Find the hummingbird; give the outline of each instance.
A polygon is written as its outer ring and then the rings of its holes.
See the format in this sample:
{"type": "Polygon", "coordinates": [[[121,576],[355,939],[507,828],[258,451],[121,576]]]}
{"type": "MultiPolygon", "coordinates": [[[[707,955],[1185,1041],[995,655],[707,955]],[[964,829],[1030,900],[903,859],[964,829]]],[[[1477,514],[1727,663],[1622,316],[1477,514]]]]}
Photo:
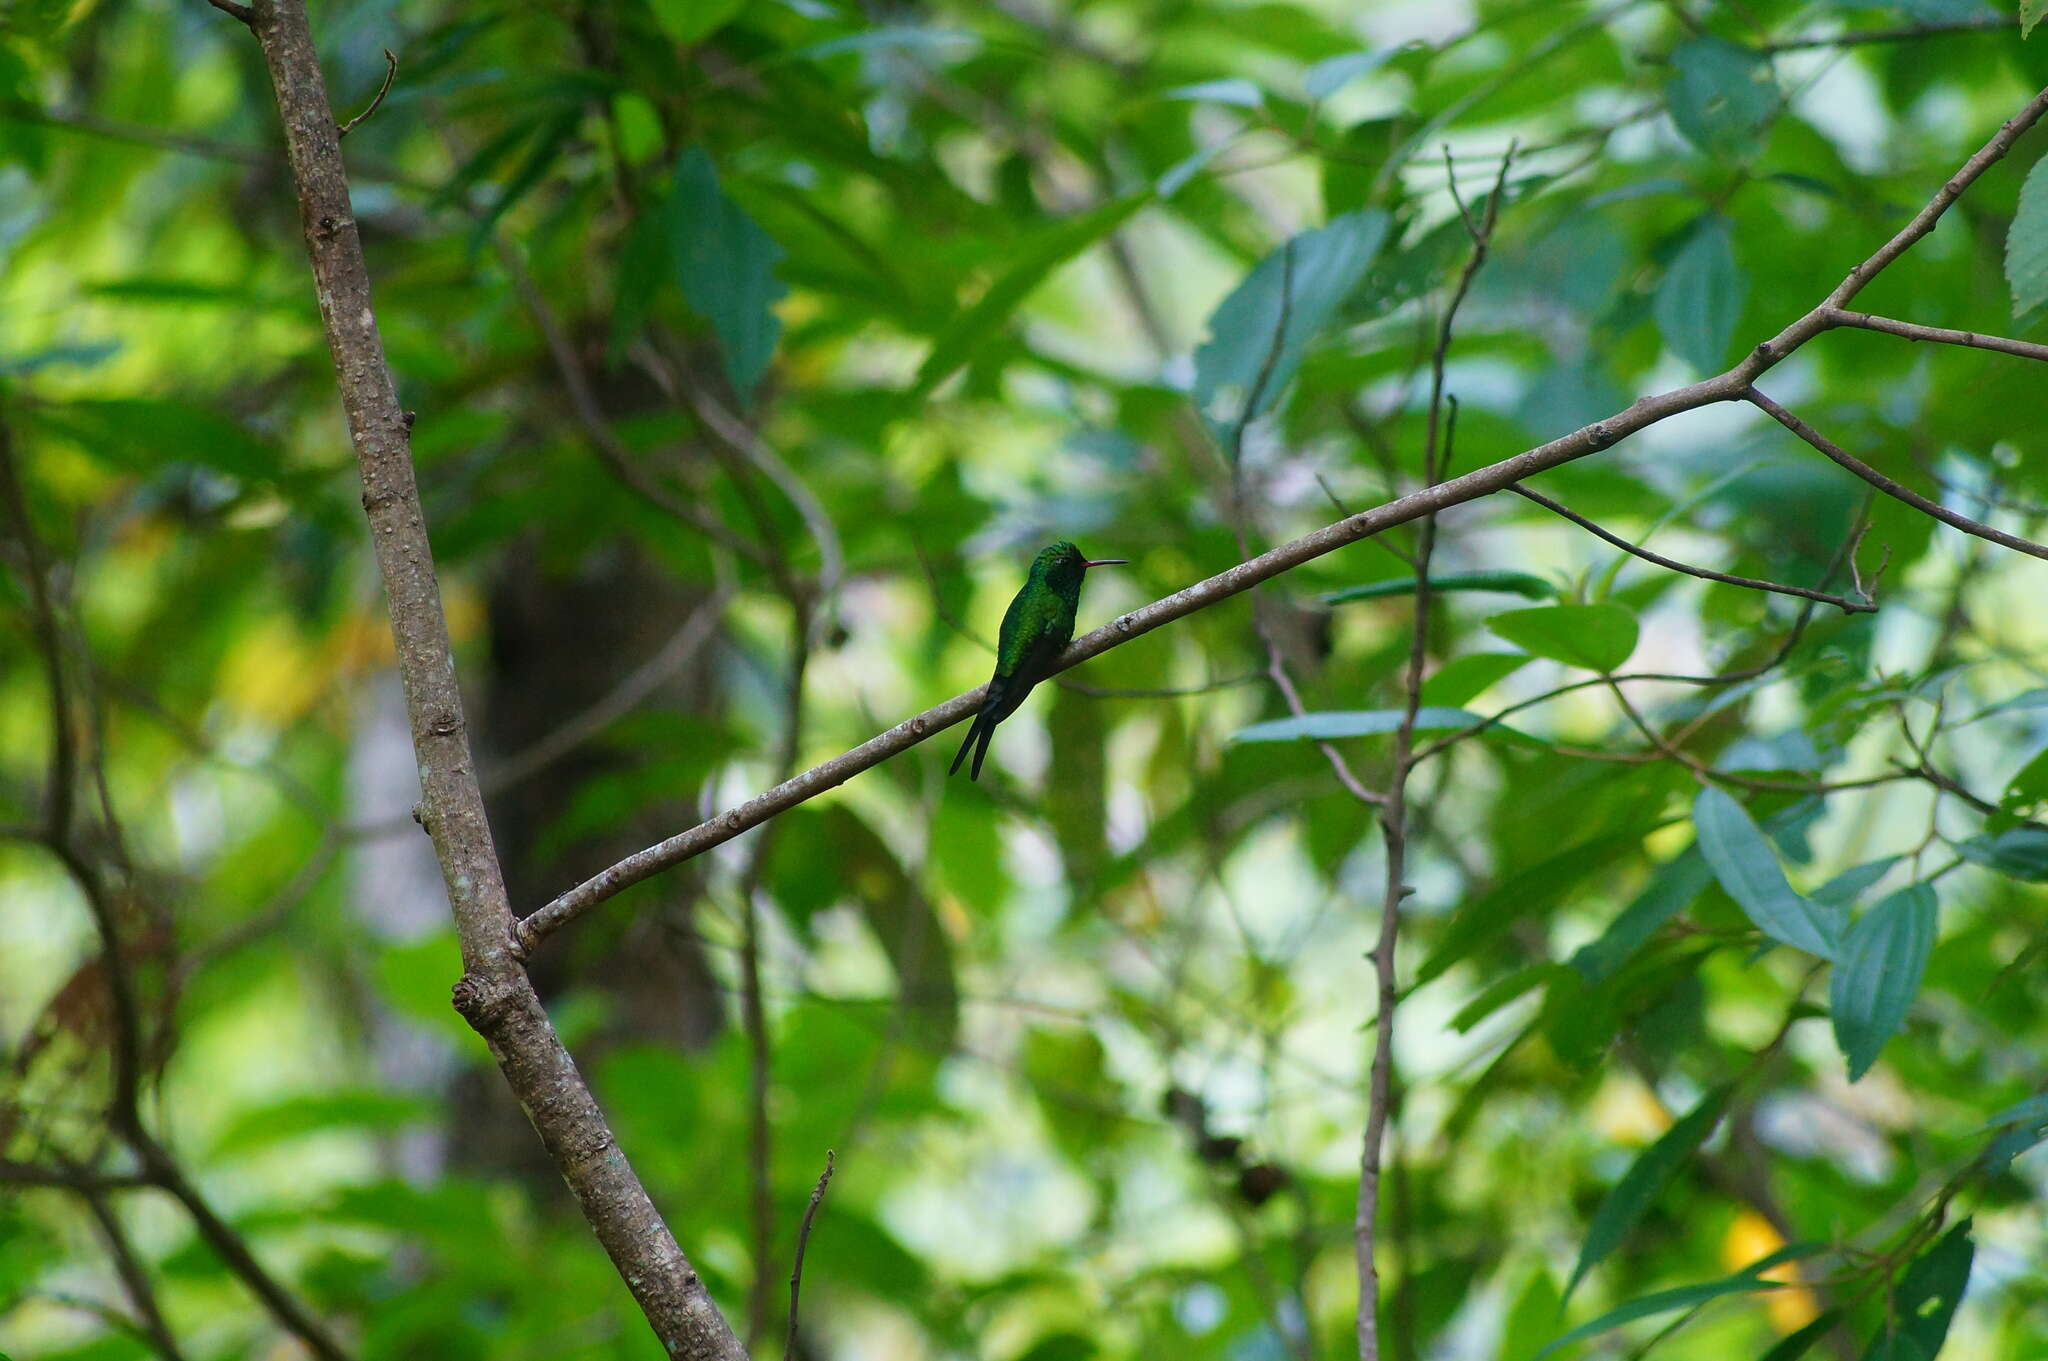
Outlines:
{"type": "Polygon", "coordinates": [[[1080,591],[1087,568],[1126,564],[1128,559],[1088,560],[1072,542],[1059,541],[1041,550],[1034,560],[1025,584],[1009,605],[1000,628],[996,666],[980,708],[947,774],[956,773],[971,747],[975,752],[969,779],[977,779],[995,728],[1018,708],[1032,689],[1050,674],[1051,665],[1073,638],[1080,591]]]}

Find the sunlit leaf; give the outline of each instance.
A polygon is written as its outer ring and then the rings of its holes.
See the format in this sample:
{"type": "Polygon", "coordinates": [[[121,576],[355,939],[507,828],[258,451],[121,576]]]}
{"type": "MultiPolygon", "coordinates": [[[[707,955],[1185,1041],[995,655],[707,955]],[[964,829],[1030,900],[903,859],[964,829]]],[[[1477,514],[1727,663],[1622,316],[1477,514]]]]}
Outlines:
{"type": "Polygon", "coordinates": [[[1623,606],[1612,603],[1595,605],[1557,605],[1513,611],[1489,617],[1487,627],[1499,636],[1533,654],[1600,672],[1611,672],[1623,666],[1636,648],[1639,627],[1633,614],[1623,606]]]}
{"type": "MultiPolygon", "coordinates": [[[[1431,593],[1470,592],[1489,592],[1518,594],[1531,599],[1548,599],[1558,594],[1558,587],[1547,579],[1517,571],[1485,571],[1444,574],[1430,578],[1431,593]]],[[[1380,581],[1327,593],[1319,598],[1324,605],[1335,605],[1359,601],[1413,595],[1418,579],[1411,576],[1380,581]]]]}

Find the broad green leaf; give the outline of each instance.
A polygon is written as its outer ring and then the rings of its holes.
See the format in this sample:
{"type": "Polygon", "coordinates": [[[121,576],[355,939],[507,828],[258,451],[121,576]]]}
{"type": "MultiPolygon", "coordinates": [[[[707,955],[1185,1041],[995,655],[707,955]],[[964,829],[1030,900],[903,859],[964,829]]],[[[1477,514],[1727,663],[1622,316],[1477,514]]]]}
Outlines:
{"type": "Polygon", "coordinates": [[[1162,92],[1161,99],[1230,104],[1245,107],[1256,107],[1263,103],[1264,93],[1252,80],[1239,78],[1208,81],[1175,87],[1162,92]]]}
{"type": "Polygon", "coordinates": [[[388,1132],[435,1119],[437,1108],[422,1098],[368,1089],[343,1088],[295,1097],[242,1112],[213,1140],[210,1157],[234,1157],[298,1137],[336,1130],[388,1132]]]}
{"type": "Polygon", "coordinates": [[[1422,703],[1429,706],[1460,707],[1535,659],[1521,653],[1483,652],[1468,654],[1452,659],[1425,680],[1421,694],[1422,703]]]}
{"type": "Polygon", "coordinates": [[[655,19],[665,34],[675,42],[684,45],[694,44],[711,34],[735,17],[745,8],[746,0],[647,0],[655,19]]]}
{"type": "Polygon", "coordinates": [[[1707,788],[1695,799],[1694,814],[1699,846],[1719,882],[1755,925],[1772,939],[1832,960],[1836,955],[1842,931],[1840,910],[1799,896],[1788,884],[1774,851],[1742,806],[1720,788],[1707,788]]]}
{"type": "Polygon", "coordinates": [[[1957,845],[1958,853],[1972,862],[2026,882],[2048,882],[2048,827],[2030,824],[1993,834],[1981,834],[1957,845]]]}
{"type": "Polygon", "coordinates": [[[1855,921],[1844,934],[1830,984],[1830,1006],[1836,1040],[1848,1063],[1849,1080],[1854,1083],[1869,1069],[1887,1040],[1899,1030],[1918,990],[1935,937],[1938,907],[1935,892],[1929,884],[1917,883],[1889,896],[1855,921]]]}
{"type": "Polygon", "coordinates": [[[644,211],[631,227],[619,251],[613,294],[613,310],[607,348],[607,363],[615,368],[633,342],[637,340],[669,275],[671,266],[670,230],[665,205],[644,211]]]}
{"type": "Polygon", "coordinates": [[[701,148],[692,146],[679,156],[667,214],[672,255],[671,263],[690,308],[710,324],[719,341],[727,375],[741,396],[751,393],[773,356],[782,326],[772,307],[786,290],[774,271],[784,254],[780,246],[720,187],[713,163],[701,148]]]}
{"type": "Polygon", "coordinates": [[[1825,1311],[1803,1327],[1781,1339],[1759,1361],[1797,1361],[1811,1350],[1813,1346],[1841,1320],[1844,1312],[1838,1308],[1825,1311]]]}
{"type": "Polygon", "coordinates": [[[1638,642],[1638,625],[1632,613],[1621,605],[1609,603],[1596,605],[1556,605],[1506,612],[1487,619],[1487,627],[1494,633],[1530,653],[1607,674],[1624,665],[1638,642]]]}
{"type": "Polygon", "coordinates": [[[1657,289],[1652,308],[1660,335],[1671,351],[1698,371],[1712,373],[1721,369],[1742,310],[1748,283],[1736,260],[1727,220],[1713,213],[1703,217],[1672,258],[1657,289]]]}
{"type": "Polygon", "coordinates": [[[1731,1294],[1761,1292],[1782,1288],[1782,1283],[1744,1272],[1714,1281],[1655,1292],[1627,1302],[1553,1340],[1534,1355],[1536,1361],[1570,1344],[1645,1317],[1697,1306],[1731,1294]]]}
{"type": "Polygon", "coordinates": [[[1760,133],[1778,108],[1781,98],[1767,57],[1715,37],[1701,37],[1686,41],[1671,53],[1673,76],[1666,88],[1667,107],[1680,132],[1701,149],[1716,155],[1737,155],[1760,146],[1760,133]]]}
{"type": "MultiPolygon", "coordinates": [[[[1363,711],[1324,711],[1259,723],[1239,730],[1231,739],[1238,742],[1266,742],[1302,740],[1329,740],[1396,733],[1406,714],[1401,708],[1363,711]]],[[[1415,732],[1456,731],[1484,721],[1483,716],[1462,709],[1423,707],[1416,712],[1415,732]]],[[[1488,731],[1505,731],[1504,724],[1488,731]]]]}
{"type": "Polygon", "coordinates": [[[1691,904],[1713,879],[1712,871],[1695,845],[1657,869],[1644,889],[1598,938],[1579,949],[1568,962],[1592,985],[1610,976],[1674,916],[1691,904]]]}
{"type": "Polygon", "coordinates": [[[2006,241],[2005,272],[2013,297],[2013,312],[2016,317],[2024,315],[2048,302],[2048,156],[2043,156],[2032,168],[2023,185],[2006,241]]]}
{"type": "Polygon", "coordinates": [[[1377,209],[1338,217],[1322,229],[1302,233],[1259,263],[1221,303],[1208,321],[1208,338],[1195,352],[1194,401],[1223,441],[1229,432],[1271,406],[1291,381],[1305,350],[1359,285],[1387,237],[1390,219],[1377,209]]]}
{"type": "Polygon", "coordinates": [[[1636,853],[1649,827],[1638,827],[1581,842],[1512,875],[1477,900],[1460,903],[1439,945],[1418,970],[1416,985],[1428,982],[1527,915],[1548,909],[1595,871],[1606,869],[1623,856],[1636,853]]]}
{"type": "Polygon", "coordinates": [[[1589,1270],[1614,1250],[1647,1212],[1681,1166],[1712,1133],[1726,1107],[1733,1088],[1723,1085],[1708,1092],[1698,1103],[1638,1156],[1596,1211],[1565,1290],[1566,1301],[1589,1270]]]}
{"type": "Polygon", "coordinates": [[[1563,1307],[1563,1302],[1548,1270],[1539,1266],[1507,1315],[1502,1330],[1498,1361],[1532,1361],[1537,1352],[1539,1341],[1555,1323],[1563,1307]]]}
{"type": "Polygon", "coordinates": [[[1138,193],[1114,200],[1086,214],[1061,223],[1036,238],[990,285],[978,301],[958,313],[938,332],[905,398],[913,405],[926,399],[944,380],[968,362],[1007,323],[1020,305],[1060,266],[1115,231],[1152,198],[1149,193],[1138,193]]]}
{"type": "MultiPolygon", "coordinates": [[[[1465,592],[1493,592],[1518,594],[1530,599],[1550,599],[1558,595],[1558,587],[1547,579],[1516,571],[1482,571],[1446,574],[1429,579],[1432,593],[1465,592]]],[[[1335,605],[1359,601],[1412,595],[1416,590],[1418,578],[1410,576],[1371,583],[1327,593],[1319,597],[1323,604],[1335,605]]]]}
{"type": "Polygon", "coordinates": [[[2048,13],[2048,0],[2020,0],[2019,9],[2022,39],[2030,37],[2033,30],[2048,13]]]}
{"type": "Polygon", "coordinates": [[[1322,60],[1309,67],[1303,76],[1303,89],[1311,100],[1324,100],[1347,84],[1378,69],[1398,53],[1399,49],[1390,47],[1344,54],[1322,60]]]}

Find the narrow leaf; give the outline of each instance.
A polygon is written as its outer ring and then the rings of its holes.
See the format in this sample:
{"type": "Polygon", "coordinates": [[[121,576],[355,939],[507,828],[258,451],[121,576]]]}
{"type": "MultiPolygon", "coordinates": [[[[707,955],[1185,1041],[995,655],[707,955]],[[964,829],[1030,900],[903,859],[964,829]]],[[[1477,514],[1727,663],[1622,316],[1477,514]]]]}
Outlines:
{"type": "Polygon", "coordinates": [[[1725,220],[1711,213],[1703,218],[1670,262],[1654,297],[1652,310],[1661,336],[1670,350],[1697,370],[1711,373],[1721,368],[1741,315],[1747,284],[1734,255],[1731,233],[1725,220]]]}
{"type": "Polygon", "coordinates": [[[1638,625],[1633,615],[1623,606],[1612,603],[1595,605],[1557,605],[1507,612],[1487,619],[1487,627],[1499,636],[1533,654],[1603,673],[1614,671],[1627,661],[1638,641],[1638,625]]]}
{"type": "Polygon", "coordinates": [[[1817,1342],[1843,1318],[1841,1309],[1831,1309],[1823,1313],[1795,1332],[1784,1337],[1762,1357],[1760,1361],[1796,1361],[1807,1354],[1817,1342]]]}
{"type": "Polygon", "coordinates": [[[1888,1039],[1900,1029],[1922,980],[1936,932],[1938,905],[1933,888],[1918,882],[1890,896],[1855,921],[1845,933],[1830,983],[1830,1006],[1837,1043],[1848,1062],[1849,1081],[1854,1082],[1867,1072],[1888,1039]]]}
{"type": "Polygon", "coordinates": [[[668,37],[678,44],[686,45],[693,44],[708,36],[736,16],[744,8],[746,0],[648,0],[657,23],[668,37]]]}
{"type": "Polygon", "coordinates": [[[1161,99],[1219,103],[1247,107],[1256,107],[1263,103],[1264,93],[1255,83],[1247,79],[1233,78],[1214,80],[1175,87],[1162,92],[1161,99]]]}
{"type": "Polygon", "coordinates": [[[1425,705],[1461,707],[1488,689],[1534,660],[1525,654],[1502,652],[1470,653],[1453,659],[1424,681],[1421,697],[1425,705]]]}
{"type": "Polygon", "coordinates": [[[1746,1272],[1713,1281],[1656,1292],[1625,1303],[1553,1340],[1536,1354],[1536,1361],[1567,1345],[1638,1319],[1699,1305],[1730,1294],[1761,1292],[1782,1288],[1783,1283],[1764,1279],[1746,1272]]]}
{"type": "Polygon", "coordinates": [[[1894,1293],[1893,1315],[1898,1321],[1898,1332],[1916,1342],[1929,1359],[1939,1355],[1955,1312],[1966,1289],[1975,1250],[1971,1235],[1972,1221],[1966,1217],[1909,1266],[1894,1293]]]}
{"type": "MultiPolygon", "coordinates": [[[[1530,599],[1549,599],[1557,596],[1558,588],[1552,582],[1532,574],[1512,571],[1482,571],[1447,574],[1429,579],[1432,593],[1467,592],[1497,592],[1518,594],[1530,599]]],[[[1324,605],[1335,605],[1359,601],[1412,595],[1416,591],[1418,577],[1410,576],[1371,583],[1327,593],[1319,598],[1324,605]]]]}
{"type": "Polygon", "coordinates": [[[1833,878],[1809,895],[1815,902],[1846,907],[1855,901],[1862,893],[1884,877],[1901,857],[1887,856],[1855,866],[1833,878]]]}
{"type": "Polygon", "coordinates": [[[1612,1252],[1643,1217],[1682,1165],[1710,1135],[1725,1110],[1732,1089],[1725,1084],[1712,1090],[1640,1155],[1605,1198],[1594,1215],[1564,1294],[1567,1300],[1588,1271],[1612,1252]]]}
{"type": "Polygon", "coordinates": [[[1303,78],[1303,89],[1311,100],[1324,100],[1347,84],[1377,69],[1398,53],[1398,48],[1389,48],[1348,53],[1318,61],[1307,69],[1303,78]]]}
{"type": "Polygon", "coordinates": [[[1674,916],[1691,904],[1713,879],[1712,871],[1695,845],[1659,868],[1637,898],[1614,920],[1600,937],[1577,950],[1569,962],[1590,984],[1597,984],[1612,974],[1674,916]]]}
{"type": "Polygon", "coordinates": [[[1695,799],[1694,816],[1700,849],[1721,885],[1764,934],[1774,940],[1832,960],[1835,956],[1842,931],[1840,910],[1810,901],[1792,890],[1771,847],[1747,812],[1730,796],[1717,788],[1707,788],[1695,799]]]}
{"type": "Polygon", "coordinates": [[[1077,218],[1059,224],[1027,246],[1010,266],[994,279],[980,299],[954,316],[936,335],[931,349],[921,365],[905,400],[913,404],[922,402],[947,378],[971,360],[986,343],[1005,326],[1018,308],[1056,269],[1117,229],[1152,198],[1146,192],[1123,197],[1077,218]]]}
{"type": "MultiPolygon", "coordinates": [[[[1328,740],[1395,733],[1401,725],[1405,711],[1399,708],[1363,711],[1325,711],[1254,724],[1237,732],[1231,740],[1242,742],[1258,742],[1304,740],[1328,740]]],[[[1485,721],[1482,716],[1463,709],[1422,707],[1416,713],[1415,731],[1454,731],[1485,721]]]]}

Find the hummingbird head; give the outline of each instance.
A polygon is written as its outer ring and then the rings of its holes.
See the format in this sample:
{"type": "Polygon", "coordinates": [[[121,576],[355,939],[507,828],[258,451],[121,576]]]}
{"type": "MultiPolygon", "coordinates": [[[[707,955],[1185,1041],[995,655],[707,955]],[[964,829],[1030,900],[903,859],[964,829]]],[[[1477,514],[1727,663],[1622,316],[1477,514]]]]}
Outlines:
{"type": "Polygon", "coordinates": [[[1128,560],[1087,560],[1075,544],[1061,540],[1041,550],[1034,561],[1031,575],[1056,588],[1070,589],[1077,592],[1087,569],[1096,566],[1125,564],[1128,560]]]}

